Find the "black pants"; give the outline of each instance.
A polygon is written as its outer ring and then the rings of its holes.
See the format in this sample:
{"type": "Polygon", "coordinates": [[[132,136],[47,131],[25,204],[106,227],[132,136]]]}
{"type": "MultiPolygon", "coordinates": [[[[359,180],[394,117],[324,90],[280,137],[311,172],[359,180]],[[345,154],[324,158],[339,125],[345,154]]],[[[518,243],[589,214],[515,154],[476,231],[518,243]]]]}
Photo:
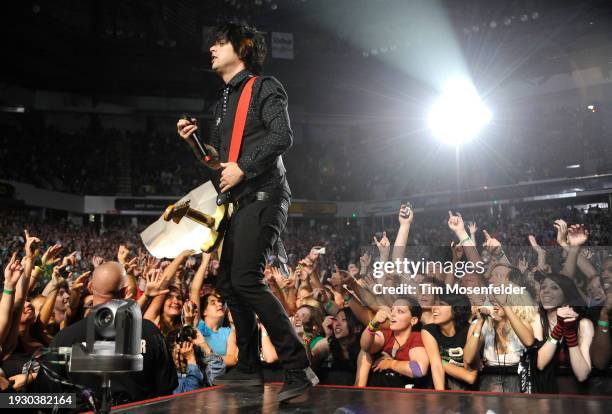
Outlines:
{"type": "Polygon", "coordinates": [[[244,370],[258,370],[260,366],[258,331],[256,321],[256,314],[266,329],[278,355],[284,369],[297,369],[306,368],[309,364],[305,350],[280,302],[273,294],[267,285],[263,273],[267,257],[286,224],[288,212],[288,202],[255,201],[238,210],[232,217],[223,244],[217,288],[222,296],[228,303],[236,329],[239,365],[244,370]]]}

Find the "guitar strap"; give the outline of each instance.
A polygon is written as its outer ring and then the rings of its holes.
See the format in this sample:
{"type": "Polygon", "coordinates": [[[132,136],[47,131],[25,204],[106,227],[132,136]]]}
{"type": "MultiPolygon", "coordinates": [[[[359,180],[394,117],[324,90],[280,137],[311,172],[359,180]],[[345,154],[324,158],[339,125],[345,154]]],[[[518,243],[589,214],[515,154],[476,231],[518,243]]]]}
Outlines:
{"type": "MultiPolygon", "coordinates": [[[[256,77],[254,76],[248,80],[243,89],[237,107],[232,134],[228,159],[228,162],[237,162],[241,147],[248,110],[252,95],[252,89],[256,77]]],[[[281,267],[288,275],[287,262],[287,255],[280,236],[273,247],[273,251],[277,254],[281,263],[281,267]]],[[[223,245],[223,240],[218,253],[221,254],[223,245]]]]}
{"type": "Polygon", "coordinates": [[[232,132],[228,162],[237,162],[239,155],[243,138],[244,128],[245,128],[247,115],[252,93],[253,84],[256,78],[254,75],[246,83],[242,91],[238,104],[232,132]]]}

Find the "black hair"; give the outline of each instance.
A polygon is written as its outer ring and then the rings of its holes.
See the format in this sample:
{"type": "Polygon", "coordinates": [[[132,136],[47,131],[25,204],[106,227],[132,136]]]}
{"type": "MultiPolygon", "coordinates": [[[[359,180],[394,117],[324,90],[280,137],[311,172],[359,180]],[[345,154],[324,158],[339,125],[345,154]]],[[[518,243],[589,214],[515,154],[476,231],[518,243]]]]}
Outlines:
{"type": "MultiPolygon", "coordinates": [[[[218,298],[225,306],[226,302],[221,295],[217,292],[213,291],[201,297],[200,303],[201,309],[198,310],[200,317],[201,321],[204,322],[204,312],[208,305],[208,301],[209,297],[213,296],[218,298]]],[[[231,327],[230,320],[227,314],[227,307],[225,313],[224,311],[224,316],[223,321],[221,325],[223,327],[231,327]]]]}
{"type": "MultiPolygon", "coordinates": [[[[545,274],[540,282],[541,285],[545,279],[549,279],[558,285],[562,291],[564,296],[564,301],[561,306],[570,305],[578,315],[578,320],[582,319],[586,313],[586,303],[578,291],[577,287],[572,279],[560,274],[552,273],[550,274],[545,274]]],[[[540,316],[540,320],[542,325],[545,338],[550,334],[550,322],[548,319],[548,314],[540,302],[538,309],[540,316]]]]}
{"type": "Polygon", "coordinates": [[[234,50],[247,69],[255,74],[260,74],[263,68],[263,64],[265,60],[267,49],[263,34],[252,27],[245,25],[240,25],[232,23],[225,23],[213,29],[210,38],[210,45],[224,41],[229,41],[232,45],[234,50]]]}
{"type": "MultiPolygon", "coordinates": [[[[346,318],[349,334],[349,336],[353,334],[353,340],[348,347],[348,363],[356,365],[357,357],[361,348],[360,347],[360,339],[364,326],[359,321],[350,308],[342,308],[336,315],[342,312],[346,318]]],[[[337,363],[340,361],[346,361],[342,354],[341,346],[339,340],[332,334],[329,339],[329,345],[333,363],[337,363]]]]}
{"type": "Polygon", "coordinates": [[[472,314],[471,309],[471,303],[467,295],[461,294],[453,294],[443,293],[438,295],[438,300],[451,306],[452,310],[452,319],[454,323],[456,331],[459,331],[468,326],[472,314]]]}

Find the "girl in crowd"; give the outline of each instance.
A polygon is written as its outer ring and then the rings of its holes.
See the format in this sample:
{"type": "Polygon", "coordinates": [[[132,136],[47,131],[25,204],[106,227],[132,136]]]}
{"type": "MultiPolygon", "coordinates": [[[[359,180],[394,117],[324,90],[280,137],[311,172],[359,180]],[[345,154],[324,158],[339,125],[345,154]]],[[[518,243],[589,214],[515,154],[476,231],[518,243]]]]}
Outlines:
{"type": "Polygon", "coordinates": [[[181,315],[184,302],[183,297],[179,289],[173,286],[169,286],[169,291],[165,296],[161,309],[161,314],[159,311],[155,312],[155,306],[150,306],[145,313],[145,318],[150,320],[158,326],[163,336],[167,336],[171,331],[178,329],[182,326],[181,315]]]}
{"type": "Polygon", "coordinates": [[[390,310],[384,307],[379,310],[362,334],[360,343],[361,351],[358,361],[358,373],[355,386],[369,386],[404,387],[408,384],[419,384],[429,368],[429,361],[421,337],[419,319],[421,315],[421,309],[416,299],[412,297],[406,296],[396,300],[390,310]],[[382,328],[380,327],[389,320],[389,327],[382,328]]]}
{"type": "Polygon", "coordinates": [[[442,294],[437,297],[436,303],[432,308],[433,323],[424,326],[422,333],[423,343],[430,361],[433,382],[436,390],[442,390],[446,389],[457,390],[471,389],[477,378],[478,371],[465,364],[463,350],[466,343],[469,327],[469,320],[471,316],[471,304],[467,296],[459,294],[442,294]]]}
{"type": "Polygon", "coordinates": [[[303,305],[297,309],[293,319],[293,325],[298,337],[302,338],[305,347],[313,369],[316,369],[329,355],[330,350],[328,341],[325,340],[325,332],[323,328],[323,322],[324,316],[322,311],[318,308],[308,305],[303,305]]]}
{"type": "Polygon", "coordinates": [[[521,374],[528,372],[525,362],[526,349],[533,345],[534,341],[532,324],[536,317],[537,311],[534,302],[528,294],[521,295],[504,295],[493,298],[494,306],[480,306],[477,313],[470,327],[464,351],[464,360],[472,369],[479,369],[481,361],[484,367],[480,375],[479,386],[480,391],[501,392],[525,392],[530,391],[531,382],[528,377],[521,374]],[[481,350],[483,358],[480,358],[481,350]]]}
{"type": "Polygon", "coordinates": [[[554,375],[558,367],[570,366],[573,373],[578,382],[584,382],[588,377],[591,370],[591,363],[589,350],[594,334],[593,323],[588,319],[583,317],[585,303],[572,280],[564,275],[554,274],[546,274],[540,284],[539,301],[539,316],[533,323],[534,336],[542,344],[538,351],[537,360],[536,391],[541,392],[575,392],[582,387],[573,380],[568,382],[566,377],[554,375]]]}
{"type": "Polygon", "coordinates": [[[338,312],[333,319],[332,328],[332,333],[328,340],[331,357],[327,372],[318,371],[321,383],[325,384],[348,385],[353,385],[355,381],[357,366],[357,358],[360,351],[360,346],[359,342],[361,334],[363,330],[363,326],[354,315],[350,308],[344,308],[338,312]]]}

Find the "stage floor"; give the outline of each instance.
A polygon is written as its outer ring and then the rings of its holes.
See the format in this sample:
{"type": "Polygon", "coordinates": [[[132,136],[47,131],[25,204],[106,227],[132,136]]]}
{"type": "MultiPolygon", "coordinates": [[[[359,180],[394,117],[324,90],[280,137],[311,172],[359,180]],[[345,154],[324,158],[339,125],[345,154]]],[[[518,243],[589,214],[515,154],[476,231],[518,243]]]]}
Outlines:
{"type": "Polygon", "coordinates": [[[112,412],[121,413],[179,413],[184,414],[207,413],[227,413],[231,414],[254,413],[320,413],[355,414],[370,413],[383,414],[406,413],[478,413],[489,414],[510,413],[521,414],[534,413],[603,414],[612,412],[612,397],[505,394],[475,392],[435,391],[327,386],[316,386],[302,401],[279,405],[276,396],[282,384],[271,383],[259,388],[229,388],[225,386],[209,388],[190,392],[170,397],[166,397],[115,407],[112,412]]]}

